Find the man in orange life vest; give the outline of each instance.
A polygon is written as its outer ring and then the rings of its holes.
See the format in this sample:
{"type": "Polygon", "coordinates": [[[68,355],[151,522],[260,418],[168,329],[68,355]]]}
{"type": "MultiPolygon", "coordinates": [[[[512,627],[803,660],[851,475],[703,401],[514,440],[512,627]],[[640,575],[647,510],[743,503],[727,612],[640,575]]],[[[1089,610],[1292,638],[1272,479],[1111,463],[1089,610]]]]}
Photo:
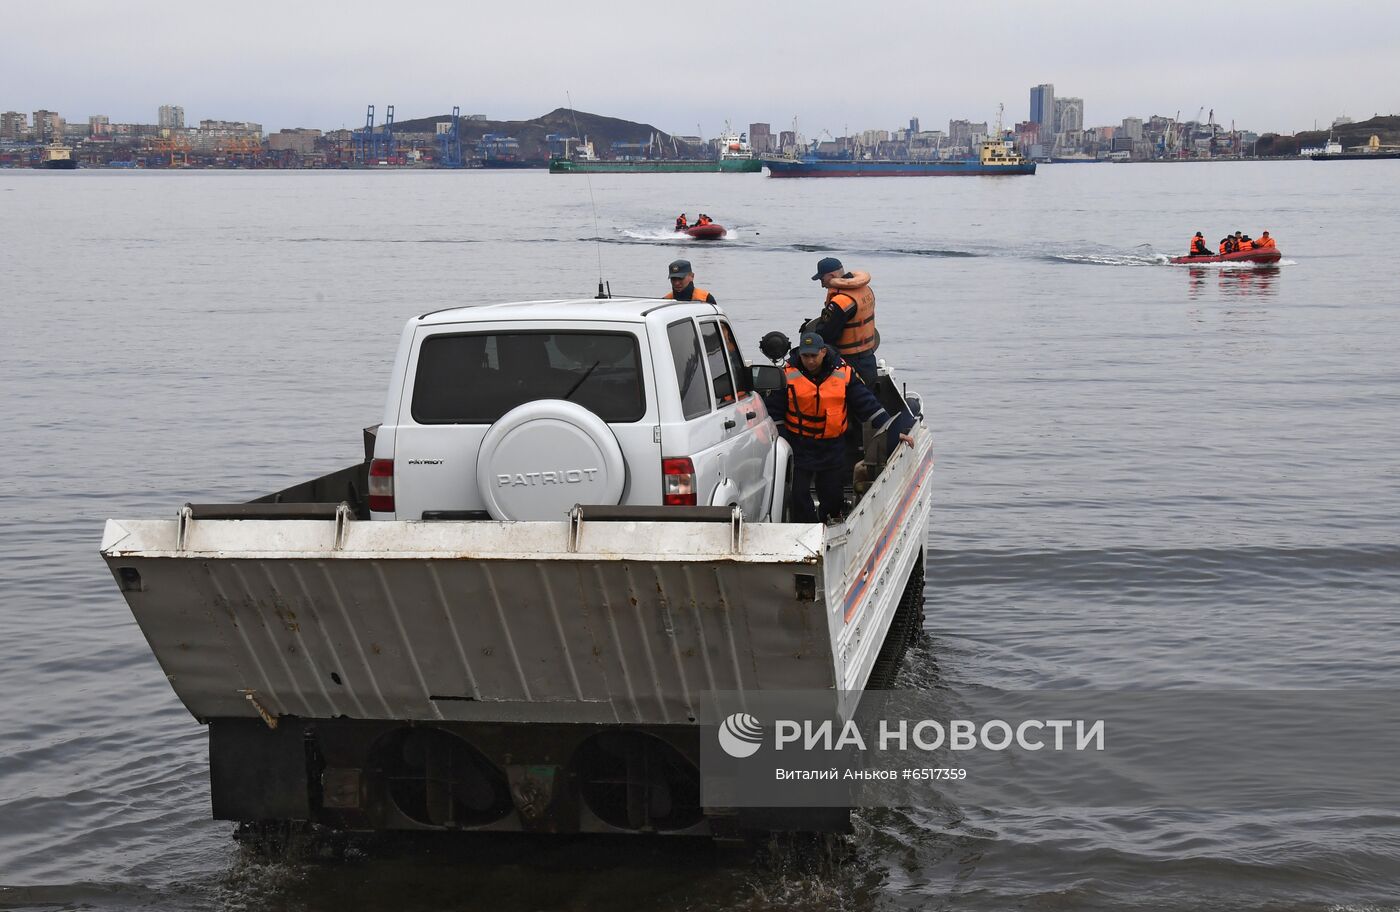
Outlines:
{"type": "Polygon", "coordinates": [[[684,231],[689,227],[686,215],[683,213],[677,217],[675,225],[675,231],[684,231]]]}
{"type": "Polygon", "coordinates": [[[845,514],[844,485],[846,470],[846,433],[850,418],[873,423],[877,432],[885,432],[912,446],[913,440],[909,433],[915,421],[906,411],[892,416],[882,407],[872,390],[857,379],[853,370],[817,332],[805,331],[785,364],[786,389],[765,399],[772,416],[782,420],[782,434],[792,447],[793,471],[791,506],[794,522],[812,522],[839,519],[845,514]],[[819,513],[814,507],[810,493],[814,480],[820,504],[819,513]]]}
{"type": "Polygon", "coordinates": [[[1202,232],[1198,231],[1191,240],[1188,256],[1211,256],[1210,252],[1206,245],[1202,232]]]}
{"type": "Polygon", "coordinates": [[[712,293],[703,288],[699,288],[694,285],[694,275],[690,261],[683,259],[679,259],[670,263],[668,273],[672,289],[664,298],[685,301],[696,301],[715,305],[716,301],[712,293]]]}
{"type": "Polygon", "coordinates": [[[1267,230],[1262,232],[1261,238],[1254,242],[1255,249],[1271,249],[1276,248],[1276,243],[1267,230]]]}
{"type": "Polygon", "coordinates": [[[877,362],[874,354],[878,341],[875,325],[875,296],[869,286],[870,276],[863,272],[847,272],[839,259],[827,256],[819,261],[813,280],[821,282],[827,293],[822,312],[814,328],[854,369],[867,386],[874,390],[877,378],[877,362]]]}

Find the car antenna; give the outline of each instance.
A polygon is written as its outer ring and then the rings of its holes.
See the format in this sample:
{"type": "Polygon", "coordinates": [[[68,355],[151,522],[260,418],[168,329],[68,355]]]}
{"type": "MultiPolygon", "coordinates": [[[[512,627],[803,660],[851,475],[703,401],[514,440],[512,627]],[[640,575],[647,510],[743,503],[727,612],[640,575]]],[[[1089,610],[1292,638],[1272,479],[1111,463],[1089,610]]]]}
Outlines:
{"type": "MultiPolygon", "coordinates": [[[[585,169],[584,176],[589,195],[595,230],[594,242],[597,253],[599,278],[596,299],[611,298],[610,283],[605,282],[603,274],[601,235],[598,223],[598,215],[589,173],[585,169]]],[[[566,91],[566,97],[568,101],[571,118],[576,136],[580,134],[576,116],[570,92],[566,91]]]]}

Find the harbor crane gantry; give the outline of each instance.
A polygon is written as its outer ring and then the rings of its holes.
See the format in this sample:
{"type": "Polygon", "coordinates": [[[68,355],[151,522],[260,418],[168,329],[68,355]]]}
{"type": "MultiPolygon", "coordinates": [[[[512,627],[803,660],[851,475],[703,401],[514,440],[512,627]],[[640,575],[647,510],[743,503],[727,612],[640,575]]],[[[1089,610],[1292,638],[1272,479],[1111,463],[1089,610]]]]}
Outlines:
{"type": "Polygon", "coordinates": [[[454,106],[452,110],[452,118],[450,127],[447,131],[438,133],[437,137],[439,145],[439,162],[442,167],[459,168],[463,167],[463,160],[460,133],[460,106],[454,106]]]}
{"type": "Polygon", "coordinates": [[[386,106],[383,143],[383,155],[385,159],[392,161],[395,154],[395,146],[393,134],[394,112],[395,112],[394,105],[391,104],[386,106]]]}
{"type": "Polygon", "coordinates": [[[359,132],[356,138],[356,160],[359,165],[370,165],[373,159],[377,159],[378,150],[374,130],[375,110],[374,105],[370,104],[367,109],[366,124],[363,130],[359,132]]]}

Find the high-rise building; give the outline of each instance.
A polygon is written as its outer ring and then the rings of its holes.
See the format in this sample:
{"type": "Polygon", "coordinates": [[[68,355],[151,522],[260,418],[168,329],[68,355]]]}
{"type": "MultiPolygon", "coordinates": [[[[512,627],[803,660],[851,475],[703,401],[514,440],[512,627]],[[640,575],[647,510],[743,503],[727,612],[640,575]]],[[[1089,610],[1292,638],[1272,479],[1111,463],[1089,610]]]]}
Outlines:
{"type": "Polygon", "coordinates": [[[1122,130],[1125,135],[1133,141],[1137,141],[1143,139],[1143,123],[1142,118],[1132,117],[1122,119],[1122,130]]]}
{"type": "Polygon", "coordinates": [[[909,132],[911,136],[918,134],[920,132],[919,119],[918,117],[911,117],[909,123],[909,132]]]}
{"type": "Polygon", "coordinates": [[[948,134],[950,145],[955,147],[971,145],[972,125],[970,121],[963,119],[958,120],[950,120],[948,134]]]}
{"type": "Polygon", "coordinates": [[[1030,93],[1030,111],[1029,120],[1037,122],[1040,126],[1039,136],[1042,143],[1046,142],[1055,133],[1055,100],[1053,84],[1042,84],[1031,88],[1030,93]]]}
{"type": "Polygon", "coordinates": [[[1083,131],[1083,98],[1064,97],[1055,99],[1055,129],[1057,133],[1068,133],[1083,131]]]}
{"type": "Polygon", "coordinates": [[[158,126],[167,129],[183,129],[185,125],[185,114],[183,106],[163,105],[158,108],[158,126]]]}
{"type": "Polygon", "coordinates": [[[41,143],[57,142],[62,140],[64,131],[64,121],[58,113],[45,110],[33,111],[33,141],[41,143]]]}
{"type": "Polygon", "coordinates": [[[28,133],[28,115],[22,112],[8,111],[0,115],[0,140],[16,141],[26,137],[28,133]]]}
{"type": "Polygon", "coordinates": [[[773,137],[770,124],[766,123],[750,123],[748,133],[751,150],[756,154],[772,153],[773,149],[773,137]]]}
{"type": "Polygon", "coordinates": [[[89,118],[89,136],[95,138],[107,138],[111,136],[111,129],[110,118],[105,115],[91,115],[89,118]]]}

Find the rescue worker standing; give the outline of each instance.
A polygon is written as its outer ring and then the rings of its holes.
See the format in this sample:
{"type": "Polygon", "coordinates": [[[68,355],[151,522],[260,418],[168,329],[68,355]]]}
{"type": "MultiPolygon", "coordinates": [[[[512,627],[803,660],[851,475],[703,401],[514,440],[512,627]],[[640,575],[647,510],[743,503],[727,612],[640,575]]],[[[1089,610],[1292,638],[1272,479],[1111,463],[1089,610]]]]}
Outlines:
{"type": "Polygon", "coordinates": [[[1204,240],[1203,233],[1198,231],[1191,240],[1188,256],[1211,256],[1210,252],[1204,240]]]}
{"type": "Polygon", "coordinates": [[[694,285],[694,275],[690,261],[683,259],[679,259],[669,264],[668,273],[672,289],[664,298],[685,301],[696,301],[715,305],[716,300],[710,292],[694,285]]]}
{"type": "Polygon", "coordinates": [[[816,329],[826,342],[834,347],[844,361],[850,364],[869,388],[875,388],[877,378],[875,310],[875,298],[868,273],[846,271],[840,259],[826,256],[818,262],[813,281],[820,281],[827,292],[822,312],[817,321],[816,329]]]}
{"type": "Polygon", "coordinates": [[[892,417],[881,405],[870,388],[856,379],[855,372],[817,332],[805,330],[785,366],[786,388],[768,398],[770,414],[783,420],[783,435],[792,447],[793,471],[791,502],[793,520],[798,522],[839,521],[845,514],[846,435],[852,416],[856,422],[872,421],[877,432],[898,434],[898,440],[912,446],[913,417],[904,411],[892,417]],[[820,505],[819,512],[814,506],[810,492],[814,481],[820,505]]]}

